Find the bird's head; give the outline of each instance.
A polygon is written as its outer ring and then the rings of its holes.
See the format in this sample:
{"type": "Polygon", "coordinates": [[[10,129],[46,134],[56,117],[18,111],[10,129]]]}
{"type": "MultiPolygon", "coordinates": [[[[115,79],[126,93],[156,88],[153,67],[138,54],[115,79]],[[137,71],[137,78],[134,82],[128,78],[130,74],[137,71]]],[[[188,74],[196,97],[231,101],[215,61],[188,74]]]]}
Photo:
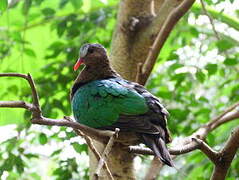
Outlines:
{"type": "Polygon", "coordinates": [[[92,44],[89,43],[82,45],[80,49],[80,56],[75,65],[74,66],[74,71],[75,71],[79,68],[81,64],[85,64],[86,66],[90,66],[95,64],[95,65],[99,64],[104,63],[103,60],[108,60],[107,57],[106,49],[101,45],[99,44],[92,44]]]}

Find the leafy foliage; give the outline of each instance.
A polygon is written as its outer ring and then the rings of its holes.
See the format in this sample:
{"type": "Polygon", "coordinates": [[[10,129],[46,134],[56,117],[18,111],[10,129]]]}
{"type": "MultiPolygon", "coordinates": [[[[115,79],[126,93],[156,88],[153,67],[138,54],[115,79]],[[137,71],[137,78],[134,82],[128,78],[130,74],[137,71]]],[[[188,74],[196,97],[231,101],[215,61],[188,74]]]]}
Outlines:
{"type": "MultiPolygon", "coordinates": [[[[80,0],[53,0],[49,1],[39,0],[12,1],[8,5],[6,0],[1,0],[0,7],[0,72],[10,72],[31,73],[35,79],[44,116],[55,118],[71,114],[69,95],[70,88],[76,75],[72,70],[73,63],[77,60],[79,47],[86,42],[98,42],[109,48],[116,19],[117,1],[111,0],[106,1],[80,0]]],[[[239,60],[238,48],[239,42],[238,35],[239,23],[233,16],[238,16],[238,9],[233,11],[229,8],[235,6],[228,2],[224,9],[216,8],[227,1],[213,1],[207,0],[207,4],[214,8],[209,10],[213,18],[221,40],[217,39],[206,16],[202,12],[200,4],[195,4],[192,9],[179,23],[171,34],[159,56],[157,63],[147,85],[148,89],[162,100],[169,110],[170,114],[169,126],[174,137],[183,137],[189,135],[199,127],[228,107],[239,100],[239,60]],[[229,11],[236,14],[226,15],[229,11]]],[[[44,127],[33,126],[29,124],[30,114],[22,110],[0,108],[0,124],[4,135],[0,139],[1,143],[0,150],[0,179],[45,179],[49,176],[54,176],[54,179],[89,179],[87,159],[86,161],[87,146],[68,128],[44,127]]],[[[189,176],[185,179],[208,179],[213,167],[209,160],[198,151],[182,156],[176,160],[177,165],[189,176]]],[[[31,101],[31,92],[26,82],[15,78],[1,78],[0,100],[20,100],[31,101]]],[[[234,126],[238,125],[238,120],[224,125],[207,136],[208,144],[216,149],[221,148],[234,126]]],[[[238,169],[239,161],[236,157],[229,172],[228,178],[239,177],[238,169]]],[[[180,172],[174,173],[166,169],[163,177],[158,179],[174,179],[180,176],[180,172]]],[[[145,160],[142,168],[147,164],[145,160]]]]}

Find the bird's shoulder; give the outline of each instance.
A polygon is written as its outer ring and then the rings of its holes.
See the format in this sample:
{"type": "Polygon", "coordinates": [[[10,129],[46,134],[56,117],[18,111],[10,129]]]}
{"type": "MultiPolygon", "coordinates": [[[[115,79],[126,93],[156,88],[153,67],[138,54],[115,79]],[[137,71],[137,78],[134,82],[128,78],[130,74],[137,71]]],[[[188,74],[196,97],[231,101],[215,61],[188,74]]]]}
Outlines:
{"type": "Polygon", "coordinates": [[[108,78],[110,79],[105,79],[95,80],[85,84],[79,88],[79,91],[83,92],[84,91],[88,92],[88,94],[93,95],[98,95],[102,97],[106,97],[107,95],[111,95],[115,97],[121,96],[125,96],[129,95],[132,91],[136,93],[137,93],[136,91],[129,88],[123,85],[124,83],[122,79],[118,78],[108,78]]]}
{"type": "Polygon", "coordinates": [[[148,105],[153,111],[157,113],[161,113],[167,116],[169,115],[168,111],[166,109],[157,97],[155,96],[146,89],[145,88],[145,87],[137,83],[125,80],[124,79],[125,83],[125,87],[126,86],[129,88],[133,89],[142,96],[144,97],[148,105]]]}

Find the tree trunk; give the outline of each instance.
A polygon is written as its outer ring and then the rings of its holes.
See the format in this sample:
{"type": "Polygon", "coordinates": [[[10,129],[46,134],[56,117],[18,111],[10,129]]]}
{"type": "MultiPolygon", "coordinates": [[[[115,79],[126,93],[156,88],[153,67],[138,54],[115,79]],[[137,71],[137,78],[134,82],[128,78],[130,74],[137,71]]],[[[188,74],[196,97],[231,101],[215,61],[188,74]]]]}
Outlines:
{"type": "MultiPolygon", "coordinates": [[[[113,146],[113,147],[109,155],[108,161],[107,162],[111,172],[115,180],[134,180],[136,179],[134,175],[134,167],[133,163],[134,155],[130,153],[129,153],[125,150],[121,149],[123,148],[121,144],[117,143],[113,146]]],[[[95,155],[91,152],[89,152],[90,162],[90,178],[91,180],[93,176],[98,163],[98,161],[95,157],[95,155]]],[[[94,144],[99,151],[99,153],[102,153],[104,149],[105,145],[97,141],[92,141],[95,143],[94,144]]],[[[102,169],[102,175],[99,179],[103,180],[107,180],[108,179],[106,174],[104,171],[104,169],[102,169]]]]}
{"type": "MultiPolygon", "coordinates": [[[[119,6],[117,21],[117,24],[114,33],[111,46],[110,60],[113,67],[123,78],[132,81],[136,81],[137,72],[137,68],[139,65],[144,63],[154,42],[164,23],[170,14],[182,1],[174,0],[126,0],[121,0],[119,6]]],[[[121,144],[116,144],[112,149],[109,157],[108,158],[109,167],[115,180],[116,179],[124,180],[136,179],[135,176],[133,162],[134,156],[123,149],[121,144]]],[[[90,153],[90,166],[91,178],[97,165],[97,161],[92,153],[90,153]]],[[[103,151],[104,145],[97,142],[96,146],[100,153],[103,151]]],[[[100,179],[107,179],[104,173],[100,179]]],[[[168,33],[172,30],[171,29],[167,29],[168,33]]],[[[162,42],[164,43],[167,38],[162,42]]]]}

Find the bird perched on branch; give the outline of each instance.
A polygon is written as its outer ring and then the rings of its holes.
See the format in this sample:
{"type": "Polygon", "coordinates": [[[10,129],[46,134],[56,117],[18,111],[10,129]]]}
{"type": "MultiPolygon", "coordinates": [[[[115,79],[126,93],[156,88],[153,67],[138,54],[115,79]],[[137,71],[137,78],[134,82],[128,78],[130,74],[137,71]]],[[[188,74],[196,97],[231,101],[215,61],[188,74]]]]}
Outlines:
{"type": "Polygon", "coordinates": [[[158,99],[149,92],[142,86],[136,83],[128,81],[124,79],[114,71],[110,65],[106,50],[101,44],[84,44],[80,50],[80,57],[74,67],[75,72],[81,64],[85,65],[84,69],[80,73],[74,83],[71,93],[72,108],[75,119],[80,123],[93,128],[108,130],[114,130],[115,128],[119,128],[121,132],[126,131],[135,132],[141,142],[150,148],[161,161],[170,166],[173,166],[173,162],[166,146],[171,140],[167,126],[167,117],[168,113],[158,99]]]}

